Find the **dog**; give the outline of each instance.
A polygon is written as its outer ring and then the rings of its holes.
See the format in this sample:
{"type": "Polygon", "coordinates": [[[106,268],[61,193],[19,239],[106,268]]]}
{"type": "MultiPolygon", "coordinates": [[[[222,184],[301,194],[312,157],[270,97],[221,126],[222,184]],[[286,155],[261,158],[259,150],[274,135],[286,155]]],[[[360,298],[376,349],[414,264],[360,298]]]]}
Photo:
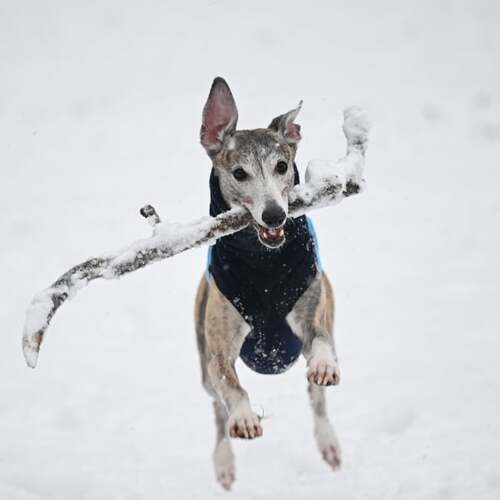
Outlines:
{"type": "Polygon", "coordinates": [[[239,358],[257,373],[272,374],[281,373],[290,367],[302,353],[307,362],[308,392],[314,417],[314,433],[318,447],[325,461],[335,470],[341,465],[341,451],[335,432],[327,416],[324,387],[339,384],[340,374],[333,336],[334,302],[332,286],[319,261],[317,242],[312,225],[306,217],[288,218],[288,193],[299,180],[294,158],[301,138],[300,127],[295,121],[302,105],[273,119],[267,128],[237,131],[238,111],[231,91],[224,79],[216,77],[203,110],[200,141],[212,162],[210,181],[210,212],[212,216],[235,207],[244,207],[252,215],[253,223],[237,233],[220,239],[210,248],[207,270],[198,287],[195,304],[195,327],[201,366],[203,386],[213,399],[216,425],[216,441],[213,459],[217,480],[228,491],[235,479],[234,457],[229,438],[254,439],[263,435],[261,420],[252,409],[248,394],[240,384],[234,363],[239,358]]]}

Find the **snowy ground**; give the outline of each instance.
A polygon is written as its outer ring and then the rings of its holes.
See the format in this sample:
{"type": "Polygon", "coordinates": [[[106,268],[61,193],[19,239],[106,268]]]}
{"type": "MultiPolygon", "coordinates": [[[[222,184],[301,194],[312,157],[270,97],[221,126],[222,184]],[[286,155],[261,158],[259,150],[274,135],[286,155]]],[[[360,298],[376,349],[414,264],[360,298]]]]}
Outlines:
{"type": "Polygon", "coordinates": [[[500,323],[498,315],[500,231],[500,8],[495,1],[361,2],[237,2],[228,0],[168,2],[50,2],[0,1],[0,257],[2,264],[0,292],[0,500],[279,499],[304,500],[500,499],[500,323]],[[78,261],[150,234],[137,209],[150,201],[166,219],[187,220],[207,212],[209,162],[197,140],[201,110],[213,77],[219,74],[228,79],[239,105],[241,128],[259,127],[304,99],[299,165],[314,157],[334,159],[345,152],[340,126],[342,108],[353,103],[366,107],[374,124],[367,165],[368,192],[315,215],[324,264],[336,286],[338,347],[343,378],[341,386],[330,390],[329,408],[343,446],[344,467],[334,474],[322,462],[313,441],[303,361],[286,374],[272,379],[238,368],[256,408],[265,410],[264,437],[253,442],[235,442],[238,479],[232,493],[226,495],[214,481],[210,457],[215,435],[210,401],[202,390],[192,324],[192,298],[204,265],[205,249],[192,251],[115,282],[95,283],[62,309],[50,329],[36,370],[27,369],[19,349],[25,310],[33,294],[78,261]]]}

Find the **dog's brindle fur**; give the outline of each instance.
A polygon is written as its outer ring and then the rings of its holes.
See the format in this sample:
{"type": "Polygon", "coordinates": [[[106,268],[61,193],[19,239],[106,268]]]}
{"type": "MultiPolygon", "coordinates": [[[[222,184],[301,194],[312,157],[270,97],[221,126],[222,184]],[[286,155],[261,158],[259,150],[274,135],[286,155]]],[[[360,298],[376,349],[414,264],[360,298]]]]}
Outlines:
{"type": "MultiPolygon", "coordinates": [[[[236,104],[224,79],[216,78],[204,109],[201,140],[211,159],[218,176],[222,194],[229,207],[242,206],[250,211],[257,227],[266,227],[261,215],[269,203],[280,206],[287,214],[288,192],[293,185],[293,168],[289,168],[285,175],[275,175],[275,162],[282,160],[292,167],[300,134],[300,127],[293,122],[300,108],[275,118],[268,129],[236,131],[237,113],[236,104]],[[242,182],[234,179],[233,173],[236,168],[242,168],[250,175],[242,182]]],[[[260,419],[252,410],[247,392],[241,387],[235,368],[242,344],[250,329],[232,303],[220,292],[212,277],[209,282],[203,276],[198,289],[195,306],[195,325],[201,364],[203,386],[214,399],[216,430],[216,444],[213,457],[217,479],[228,490],[234,480],[234,459],[228,436],[251,439],[263,435],[260,419]]],[[[340,379],[333,337],[334,303],[332,288],[325,272],[319,272],[309,287],[302,295],[286,318],[292,330],[303,342],[303,351],[308,367],[309,395],[314,416],[315,437],[322,456],[334,469],[340,466],[340,449],[335,433],[326,413],[324,386],[338,384],[340,379]]]]}

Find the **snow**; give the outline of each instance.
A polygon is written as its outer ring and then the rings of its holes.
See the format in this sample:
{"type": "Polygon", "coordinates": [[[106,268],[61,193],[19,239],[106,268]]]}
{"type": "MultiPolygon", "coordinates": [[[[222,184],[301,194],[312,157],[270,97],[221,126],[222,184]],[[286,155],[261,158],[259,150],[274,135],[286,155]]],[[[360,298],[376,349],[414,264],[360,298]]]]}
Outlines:
{"type": "Polygon", "coordinates": [[[26,317],[23,330],[23,352],[28,366],[32,368],[36,366],[38,355],[40,339],[40,332],[43,332],[48,326],[48,319],[51,315],[53,307],[52,296],[55,293],[68,292],[67,286],[63,292],[60,288],[51,287],[36,294],[26,312],[26,317]]]}
{"type": "Polygon", "coordinates": [[[344,109],[344,115],[343,130],[349,143],[352,144],[368,142],[368,134],[371,127],[367,113],[359,106],[354,105],[344,109]]]}
{"type": "Polygon", "coordinates": [[[49,499],[62,500],[266,498],[363,500],[494,499],[500,497],[500,392],[498,295],[500,236],[499,173],[500,129],[499,6],[493,2],[302,2],[182,2],[107,2],[101,3],[23,0],[3,5],[0,18],[0,173],[2,284],[0,318],[0,496],[1,500],[49,499]],[[367,157],[368,188],[363,194],[312,214],[320,241],[322,264],[331,276],[336,292],[336,334],[342,383],[328,391],[329,412],[342,448],[343,469],[333,473],[317,452],[306,391],[304,361],[277,378],[255,375],[239,363],[238,371],[255,409],[265,411],[264,436],[252,442],[234,442],[237,482],[229,495],[215,482],[211,456],[215,435],[211,402],[202,390],[192,322],[193,298],[206,261],[206,249],[194,249],[119,280],[96,284],[62,307],[52,324],[36,371],[26,369],[20,346],[25,311],[34,293],[76,262],[151,234],[136,211],[147,202],[154,204],[163,220],[182,221],[207,212],[209,162],[198,140],[201,112],[214,75],[227,78],[239,107],[240,129],[264,126],[303,97],[298,162],[302,172],[309,158],[336,158],[343,154],[342,110],[353,103],[364,107],[373,123],[367,157]]]}
{"type": "Polygon", "coordinates": [[[35,295],[26,315],[25,330],[35,332],[45,327],[47,323],[47,319],[53,306],[51,295],[55,289],[50,288],[35,295]]]}
{"type": "MultiPolygon", "coordinates": [[[[363,176],[365,164],[365,153],[369,138],[370,124],[367,113],[359,106],[350,106],[344,110],[343,115],[344,119],[342,128],[347,141],[347,153],[338,160],[313,159],[308,163],[305,174],[305,181],[312,186],[319,187],[326,184],[338,185],[342,186],[341,192],[345,191],[347,182],[352,182],[365,189],[365,180],[363,176]]],[[[301,186],[296,188],[305,201],[310,201],[315,191],[308,186],[301,186]]],[[[343,197],[339,196],[337,202],[341,201],[343,197]]]]}

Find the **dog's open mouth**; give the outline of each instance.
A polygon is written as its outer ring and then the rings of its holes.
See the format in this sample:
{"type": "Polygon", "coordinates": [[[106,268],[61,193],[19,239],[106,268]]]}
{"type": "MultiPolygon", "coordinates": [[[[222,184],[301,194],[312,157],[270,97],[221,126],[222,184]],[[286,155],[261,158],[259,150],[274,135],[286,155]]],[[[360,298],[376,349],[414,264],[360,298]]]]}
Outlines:
{"type": "Polygon", "coordinates": [[[284,243],[285,239],[285,224],[275,228],[269,228],[256,224],[255,226],[260,242],[264,245],[271,248],[278,248],[284,243]]]}

